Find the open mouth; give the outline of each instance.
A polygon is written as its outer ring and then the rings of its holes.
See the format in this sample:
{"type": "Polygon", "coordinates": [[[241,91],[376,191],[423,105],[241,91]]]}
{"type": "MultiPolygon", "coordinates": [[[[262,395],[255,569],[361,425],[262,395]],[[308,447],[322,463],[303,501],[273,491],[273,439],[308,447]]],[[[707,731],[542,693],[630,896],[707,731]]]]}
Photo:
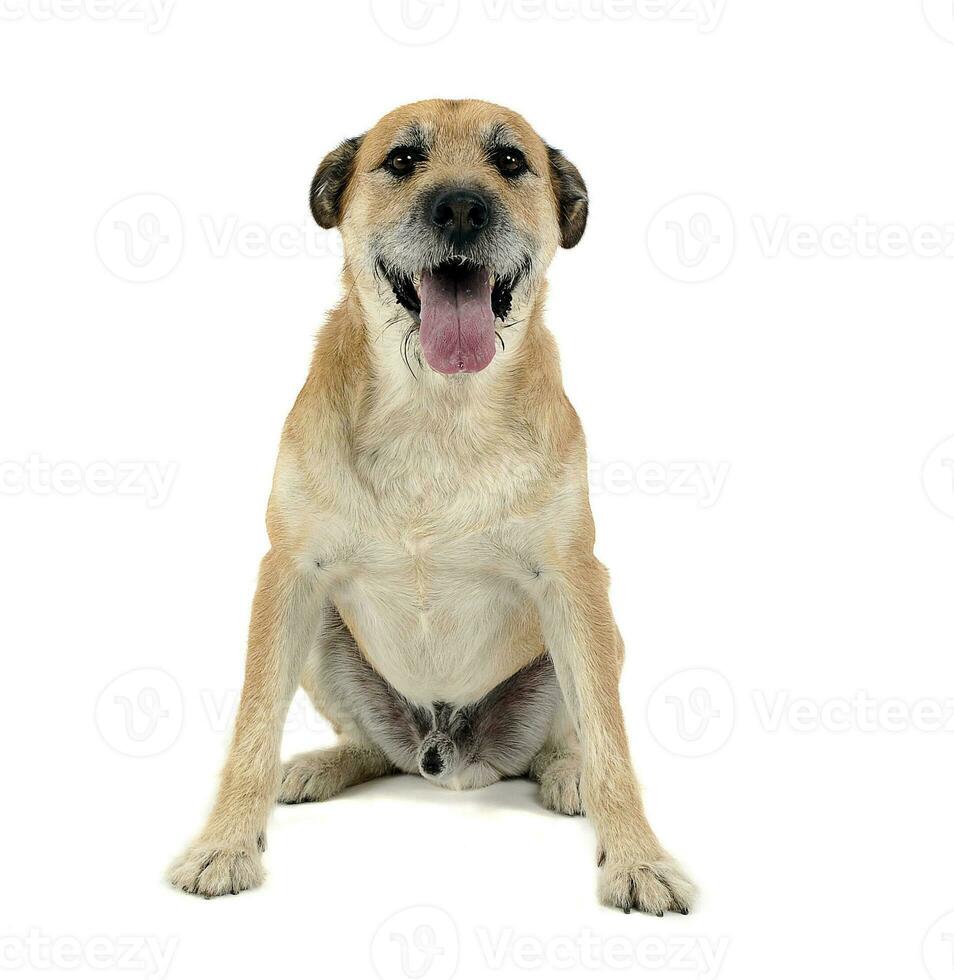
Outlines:
{"type": "Polygon", "coordinates": [[[488,269],[466,260],[454,259],[422,272],[417,282],[411,276],[390,272],[382,264],[380,268],[401,305],[419,320],[421,350],[430,367],[443,374],[476,373],[487,367],[496,354],[495,320],[506,320],[510,312],[513,291],[522,275],[503,277],[493,275],[488,269]]]}

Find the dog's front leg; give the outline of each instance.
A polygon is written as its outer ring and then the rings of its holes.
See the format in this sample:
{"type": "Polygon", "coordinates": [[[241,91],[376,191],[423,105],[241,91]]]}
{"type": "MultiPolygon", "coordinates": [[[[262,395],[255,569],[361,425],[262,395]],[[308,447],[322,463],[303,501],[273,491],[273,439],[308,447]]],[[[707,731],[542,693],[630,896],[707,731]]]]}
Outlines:
{"type": "Polygon", "coordinates": [[[687,912],[694,896],[694,886],[660,844],[645,815],[640,790],[631,763],[618,690],[622,645],[608,599],[608,577],[602,565],[591,556],[565,566],[541,571],[536,581],[536,600],[544,635],[570,712],[580,737],[582,757],[582,791],[585,813],[594,823],[599,839],[600,897],[603,902],[629,911],[633,908],[661,915],[667,910],[687,912]]]}
{"type": "Polygon", "coordinates": [[[292,561],[273,550],[262,561],[252,612],[244,684],[231,745],[213,809],[201,834],[169,870],[170,882],[186,891],[210,897],[256,887],[263,878],[260,851],[264,849],[266,821],[280,784],[280,745],[284,720],[300,678],[304,657],[317,629],[322,606],[322,591],[295,567],[292,561]]]}

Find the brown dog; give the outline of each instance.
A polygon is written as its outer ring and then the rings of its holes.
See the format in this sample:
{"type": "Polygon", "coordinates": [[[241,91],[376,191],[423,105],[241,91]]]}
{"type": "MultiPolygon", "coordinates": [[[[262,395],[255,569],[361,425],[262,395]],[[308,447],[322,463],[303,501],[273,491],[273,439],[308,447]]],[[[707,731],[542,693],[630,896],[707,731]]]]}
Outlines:
{"type": "Polygon", "coordinates": [[[609,604],[607,572],[594,556],[584,440],[578,419],[563,391],[555,344],[542,321],[545,272],[558,246],[574,247],[587,224],[587,190],[576,168],[511,111],[482,102],[434,100],[394,110],[362,137],[346,141],[324,159],[312,185],[311,210],[323,228],[339,227],[345,244],[344,296],[320,334],[310,373],[284,428],[266,521],[272,547],[263,560],[252,613],[245,682],[233,740],[217,799],[204,831],[171,870],[171,880],[186,891],[212,896],[259,885],[266,820],[274,801],[317,800],[396,768],[385,747],[328,679],[333,648],[344,640],[409,706],[470,706],[548,650],[563,694],[527,769],[551,809],[589,815],[600,837],[600,896],[607,904],[651,912],[688,911],[694,888],[648,826],[630,759],[618,694],[623,647],[609,604]],[[299,683],[340,733],[339,745],[280,764],[282,720],[299,683]]]}

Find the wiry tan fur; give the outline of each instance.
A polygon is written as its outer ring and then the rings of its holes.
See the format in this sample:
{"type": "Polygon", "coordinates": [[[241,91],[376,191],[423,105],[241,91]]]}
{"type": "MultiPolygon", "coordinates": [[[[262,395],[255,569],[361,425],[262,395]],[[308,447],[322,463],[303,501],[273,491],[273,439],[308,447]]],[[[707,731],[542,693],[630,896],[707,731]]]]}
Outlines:
{"type": "Polygon", "coordinates": [[[384,118],[363,140],[341,202],[345,246],[344,297],[319,335],[310,372],[284,428],[266,521],[272,547],[263,560],[251,621],[245,682],[233,740],[215,804],[202,834],[171,869],[171,881],[188,891],[212,896],[258,885],[263,874],[260,856],[269,811],[275,800],[323,799],[346,786],[391,771],[388,761],[339,715],[318,682],[324,612],[332,602],[371,665],[412,702],[471,703],[547,649],[553,659],[566,705],[531,770],[550,808],[589,816],[600,840],[600,897],[608,904],[656,913],[688,909],[694,890],[647,823],[630,758],[617,689],[624,649],[609,604],[607,572],[595,557],[583,432],[563,388],[555,343],[543,323],[544,271],[560,242],[559,202],[548,170],[547,147],[519,115],[486,103],[433,101],[406,107],[384,118]],[[404,330],[388,286],[375,277],[366,249],[371,235],[402,221],[410,202],[376,174],[381,160],[409,124],[433,134],[433,179],[495,180],[514,224],[534,245],[534,273],[514,298],[503,351],[479,374],[446,378],[417,361],[413,376],[399,355],[404,330]],[[282,721],[299,682],[339,730],[341,746],[293,760],[283,770],[279,758],[282,721]],[[500,124],[518,137],[537,178],[517,193],[488,172],[474,136],[500,124]]]}

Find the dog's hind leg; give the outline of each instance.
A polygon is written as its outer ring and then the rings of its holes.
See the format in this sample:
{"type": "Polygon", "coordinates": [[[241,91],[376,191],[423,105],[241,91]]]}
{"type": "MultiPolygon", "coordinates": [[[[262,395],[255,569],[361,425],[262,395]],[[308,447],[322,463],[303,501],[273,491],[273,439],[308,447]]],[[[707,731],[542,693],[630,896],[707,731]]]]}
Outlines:
{"type": "Polygon", "coordinates": [[[541,801],[545,807],[556,812],[571,815],[583,815],[583,809],[580,784],[581,759],[578,741],[565,706],[561,704],[555,715],[546,741],[531,762],[528,776],[539,784],[541,801]]]}
{"type": "Polygon", "coordinates": [[[349,787],[396,772],[395,768],[380,749],[373,745],[344,741],[335,746],[294,756],[284,764],[282,782],[277,802],[288,804],[326,801],[349,787]]]}

